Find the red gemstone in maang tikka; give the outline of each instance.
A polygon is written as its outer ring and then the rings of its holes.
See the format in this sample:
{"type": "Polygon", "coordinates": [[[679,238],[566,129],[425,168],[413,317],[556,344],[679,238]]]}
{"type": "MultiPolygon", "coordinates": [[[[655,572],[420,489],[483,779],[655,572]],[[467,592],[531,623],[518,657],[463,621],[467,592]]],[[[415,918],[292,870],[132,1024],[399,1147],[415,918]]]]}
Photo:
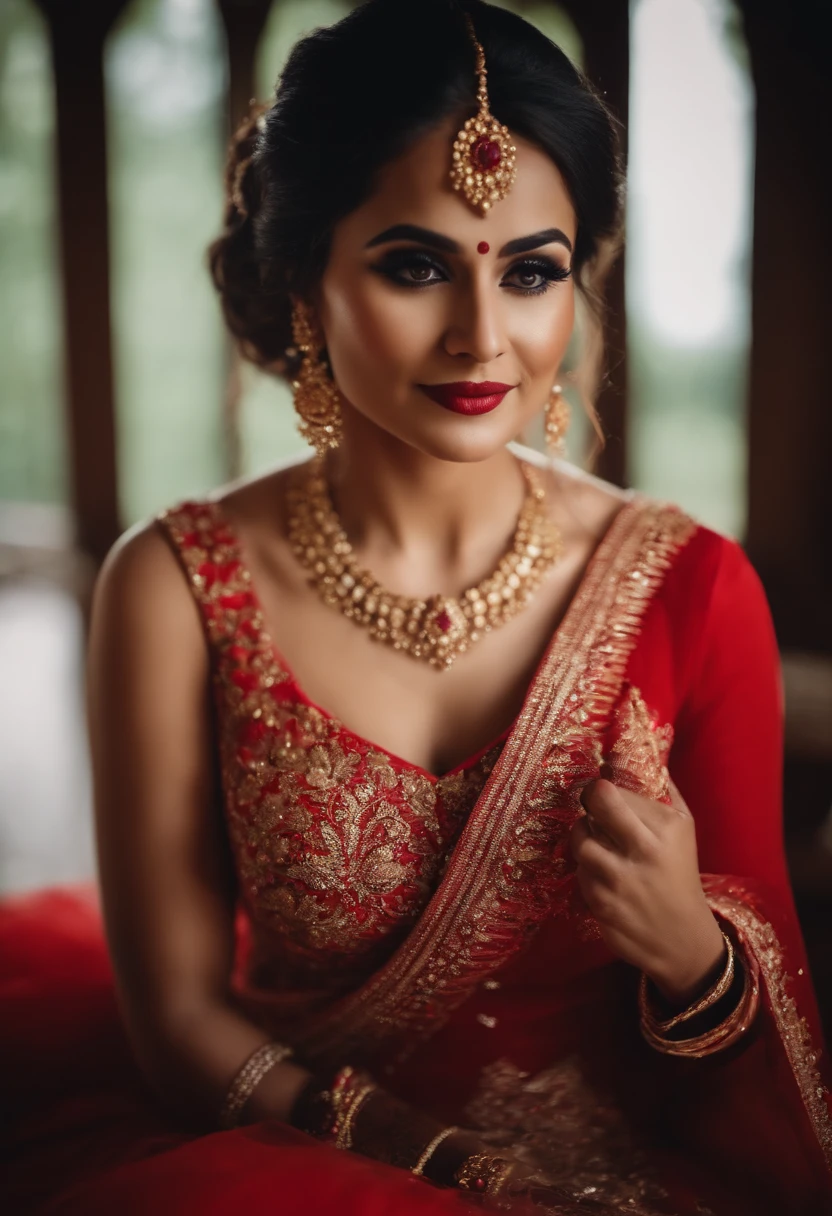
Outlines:
{"type": "Polygon", "coordinates": [[[481,136],[471,147],[469,156],[472,163],[483,172],[489,172],[501,163],[502,157],[500,146],[494,141],[485,136],[481,136]]]}

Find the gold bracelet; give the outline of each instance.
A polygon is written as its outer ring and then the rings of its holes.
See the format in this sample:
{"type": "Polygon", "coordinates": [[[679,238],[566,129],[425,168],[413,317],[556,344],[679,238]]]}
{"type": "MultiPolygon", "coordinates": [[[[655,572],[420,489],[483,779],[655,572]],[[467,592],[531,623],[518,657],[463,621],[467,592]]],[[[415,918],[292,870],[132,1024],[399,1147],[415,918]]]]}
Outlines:
{"type": "Polygon", "coordinates": [[[335,1147],[344,1150],[350,1150],[352,1146],[352,1132],[353,1124],[358,1114],[369,1098],[379,1088],[374,1084],[369,1084],[356,1091],[348,1105],[336,1137],[335,1147]]]}
{"type": "Polygon", "coordinates": [[[235,1076],[228,1090],[219,1114],[219,1123],[222,1128],[229,1130],[237,1126],[244,1106],[257,1086],[266,1074],[276,1065],[292,1055],[292,1049],[286,1045],[272,1042],[263,1045],[252,1053],[235,1076]]]}
{"type": "Polygon", "coordinates": [[[754,959],[747,959],[745,964],[743,991],[736,1008],[717,1026],[695,1037],[678,1040],[665,1039],[642,1020],[641,1031],[647,1043],[657,1051],[663,1054],[692,1058],[703,1058],[734,1045],[747,1031],[753,1022],[759,1006],[760,989],[759,982],[759,969],[754,959]]]}
{"type": "Polygon", "coordinates": [[[426,1165],[436,1150],[443,1141],[451,1135],[460,1129],[455,1126],[449,1126],[440,1131],[426,1146],[411,1171],[414,1175],[421,1176],[426,1165]]]}
{"type": "Polygon", "coordinates": [[[328,1092],[329,1100],[332,1112],[332,1123],[329,1132],[335,1147],[346,1150],[352,1148],[352,1125],[360,1109],[377,1087],[368,1074],[351,1066],[345,1066],[336,1075],[328,1092]]]}
{"type": "Polygon", "coordinates": [[[734,979],[735,967],[735,951],[730,938],[722,931],[722,936],[727,949],[726,962],[718,979],[701,998],[669,1019],[661,1020],[657,1018],[650,1007],[647,976],[642,973],[639,990],[639,1009],[642,1021],[648,1025],[653,1032],[661,1036],[677,1026],[708,1010],[727,993],[734,979]]]}
{"type": "Polygon", "coordinates": [[[457,1186],[461,1189],[482,1195],[496,1196],[512,1170],[512,1163],[506,1159],[483,1151],[469,1156],[457,1170],[454,1176],[457,1186]]]}

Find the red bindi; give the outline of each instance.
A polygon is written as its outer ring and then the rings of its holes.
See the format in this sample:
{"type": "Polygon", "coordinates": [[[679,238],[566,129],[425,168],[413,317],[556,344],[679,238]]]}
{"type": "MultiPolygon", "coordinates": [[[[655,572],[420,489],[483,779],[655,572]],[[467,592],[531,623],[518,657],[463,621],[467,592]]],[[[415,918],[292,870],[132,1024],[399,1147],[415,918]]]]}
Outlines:
{"type": "Polygon", "coordinates": [[[480,241],[477,246],[477,252],[481,254],[485,254],[489,252],[490,248],[489,244],[484,241],[480,241]]]}

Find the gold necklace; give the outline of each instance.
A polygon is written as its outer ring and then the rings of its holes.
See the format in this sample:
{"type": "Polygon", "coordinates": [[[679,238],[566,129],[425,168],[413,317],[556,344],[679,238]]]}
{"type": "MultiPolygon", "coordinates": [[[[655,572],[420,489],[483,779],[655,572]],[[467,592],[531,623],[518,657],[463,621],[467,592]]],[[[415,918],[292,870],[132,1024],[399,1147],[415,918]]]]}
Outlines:
{"type": "Polygon", "coordinates": [[[492,574],[457,598],[438,595],[422,600],[392,594],[377,582],[370,572],[360,567],[330,497],[321,460],[312,461],[287,492],[289,541],[299,562],[310,574],[309,581],[323,601],[368,630],[372,638],[444,670],[486,633],[512,619],[525,607],[535,590],[562,553],[561,533],[545,510],[545,493],[535,468],[523,462],[520,466],[528,487],[511,544],[492,574]]]}

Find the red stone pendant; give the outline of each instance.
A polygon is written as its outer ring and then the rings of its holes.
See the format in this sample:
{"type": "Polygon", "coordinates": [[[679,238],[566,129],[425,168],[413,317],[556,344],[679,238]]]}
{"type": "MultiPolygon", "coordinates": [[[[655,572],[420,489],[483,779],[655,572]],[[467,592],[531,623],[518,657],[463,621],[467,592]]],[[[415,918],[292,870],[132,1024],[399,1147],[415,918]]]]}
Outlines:
{"type": "Polygon", "coordinates": [[[489,172],[501,163],[502,157],[501,149],[497,143],[485,136],[481,136],[472,146],[470,152],[470,158],[475,167],[484,172],[489,172]]]}
{"type": "Polygon", "coordinates": [[[443,632],[448,632],[450,629],[452,624],[451,619],[447,611],[443,610],[436,616],[436,626],[443,632]]]}

